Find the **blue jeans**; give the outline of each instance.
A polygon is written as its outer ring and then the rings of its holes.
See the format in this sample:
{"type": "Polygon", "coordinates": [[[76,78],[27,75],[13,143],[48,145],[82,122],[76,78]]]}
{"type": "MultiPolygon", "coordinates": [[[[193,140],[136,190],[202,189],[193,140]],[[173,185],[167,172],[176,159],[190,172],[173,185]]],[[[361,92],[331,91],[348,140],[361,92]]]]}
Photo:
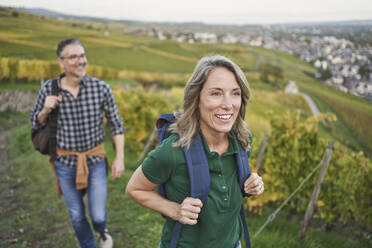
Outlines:
{"type": "MultiPolygon", "coordinates": [[[[70,219],[81,247],[85,248],[96,248],[93,232],[87,220],[85,212],[85,208],[83,200],[82,190],[77,190],[75,181],[76,175],[76,168],[70,168],[56,161],[55,162],[55,166],[56,172],[64,198],[70,215],[70,219]]],[[[106,163],[104,159],[93,165],[89,165],[88,187],[86,188],[88,197],[88,206],[94,230],[97,232],[103,232],[106,227],[106,198],[107,194],[106,169],[106,163]]]]}

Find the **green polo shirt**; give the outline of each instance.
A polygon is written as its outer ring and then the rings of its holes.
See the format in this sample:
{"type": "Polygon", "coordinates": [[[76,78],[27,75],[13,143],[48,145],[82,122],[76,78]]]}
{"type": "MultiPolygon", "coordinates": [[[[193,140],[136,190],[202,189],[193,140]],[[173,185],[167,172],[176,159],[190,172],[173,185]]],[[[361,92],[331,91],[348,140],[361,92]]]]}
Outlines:
{"type": "MultiPolygon", "coordinates": [[[[238,182],[237,167],[235,158],[235,154],[238,153],[238,144],[234,134],[229,140],[229,147],[228,151],[220,156],[217,152],[211,152],[203,136],[202,137],[208,160],[210,171],[210,190],[207,201],[203,206],[196,225],[184,225],[179,240],[177,247],[182,248],[208,247],[219,248],[232,248],[243,235],[243,227],[240,218],[240,209],[243,198],[238,182]]],[[[181,203],[185,198],[190,196],[190,187],[187,167],[183,152],[180,147],[175,148],[171,145],[178,140],[178,135],[172,135],[165,140],[154,150],[149,153],[142,165],[143,172],[147,179],[156,184],[165,184],[165,188],[168,199],[175,202],[181,203]]],[[[162,233],[161,244],[161,248],[169,247],[169,245],[175,221],[167,217],[162,233]]],[[[248,156],[250,155],[250,151],[248,151],[248,156]]]]}

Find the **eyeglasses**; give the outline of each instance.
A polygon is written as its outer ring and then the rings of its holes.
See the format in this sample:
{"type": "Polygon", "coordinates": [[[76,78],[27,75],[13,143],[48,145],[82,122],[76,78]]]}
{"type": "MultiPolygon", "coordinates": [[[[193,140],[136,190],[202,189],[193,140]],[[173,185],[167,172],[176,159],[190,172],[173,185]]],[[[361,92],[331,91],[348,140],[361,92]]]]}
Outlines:
{"type": "Polygon", "coordinates": [[[59,57],[62,59],[66,59],[72,62],[75,62],[79,60],[80,59],[85,59],[86,57],[87,56],[83,53],[79,55],[71,55],[67,57],[59,57]]]}

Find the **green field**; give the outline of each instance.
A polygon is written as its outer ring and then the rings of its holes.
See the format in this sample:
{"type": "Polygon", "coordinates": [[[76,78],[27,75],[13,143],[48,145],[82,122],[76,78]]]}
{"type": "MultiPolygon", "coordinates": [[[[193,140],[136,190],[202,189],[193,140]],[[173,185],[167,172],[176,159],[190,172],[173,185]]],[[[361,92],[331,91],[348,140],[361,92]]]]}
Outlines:
{"type": "MultiPolygon", "coordinates": [[[[21,59],[33,59],[53,61],[57,58],[55,52],[58,41],[70,37],[78,38],[83,42],[90,64],[120,70],[134,71],[140,73],[191,74],[196,62],[204,55],[220,54],[228,56],[241,66],[246,73],[252,92],[251,101],[247,109],[247,121],[254,136],[253,156],[255,157],[263,135],[271,132],[270,119],[271,113],[279,114],[288,111],[300,111],[305,118],[311,114],[304,100],[298,96],[284,94],[281,90],[290,79],[296,81],[302,91],[310,95],[322,112],[334,113],[338,120],[320,128],[321,135],[331,140],[335,140],[353,149],[372,156],[372,104],[362,99],[326,87],[312,77],[315,71],[311,65],[284,52],[240,45],[178,43],[174,41],[161,41],[145,36],[130,35],[124,32],[128,27],[122,23],[105,23],[71,20],[58,20],[21,13],[16,17],[12,17],[12,11],[0,7],[0,57],[13,57],[21,59]],[[284,77],[276,83],[265,83],[260,80],[258,69],[259,63],[269,62],[282,68],[284,77]]],[[[8,188],[4,189],[4,204],[1,209],[0,232],[0,247],[78,247],[68,218],[68,214],[62,198],[56,198],[53,176],[46,158],[34,151],[29,140],[30,124],[23,124],[15,130],[15,134],[9,140],[9,163],[4,181],[8,188]]],[[[121,179],[114,182],[109,180],[108,221],[118,247],[155,247],[159,240],[163,219],[157,214],[145,209],[134,203],[124,194],[124,187],[137,166],[136,157],[130,152],[126,156],[127,171],[121,179]]],[[[297,234],[302,216],[283,213],[253,242],[253,247],[304,247],[308,248],[323,247],[367,247],[357,241],[361,235],[359,229],[345,228],[338,232],[326,232],[322,222],[315,228],[310,229],[305,240],[301,242],[297,240],[297,234]]],[[[264,223],[267,217],[274,209],[275,205],[264,207],[263,215],[249,214],[248,223],[252,234],[264,223]]],[[[0,78],[0,90],[38,90],[39,83],[18,82],[14,84],[0,78]]],[[[18,125],[9,124],[8,119],[18,120],[27,118],[27,113],[19,114],[0,113],[0,126],[5,130],[18,125]]],[[[141,84],[132,78],[105,80],[115,89],[124,85],[136,86],[141,84]]],[[[182,89],[174,87],[169,90],[177,97],[182,98],[182,89]]],[[[105,145],[112,159],[112,147],[108,138],[105,145]]]]}

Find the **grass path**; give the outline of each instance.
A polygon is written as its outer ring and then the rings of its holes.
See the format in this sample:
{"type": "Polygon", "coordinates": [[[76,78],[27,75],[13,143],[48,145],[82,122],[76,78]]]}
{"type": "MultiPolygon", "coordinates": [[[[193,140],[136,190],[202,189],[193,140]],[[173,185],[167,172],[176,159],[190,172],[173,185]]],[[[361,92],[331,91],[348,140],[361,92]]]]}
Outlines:
{"type": "MultiPolygon", "coordinates": [[[[27,120],[26,114],[22,114],[17,117],[6,120],[6,116],[0,120],[1,127],[0,136],[0,154],[1,158],[0,165],[0,192],[1,199],[0,212],[1,216],[0,221],[0,247],[18,248],[19,247],[63,247],[77,247],[75,242],[71,234],[71,229],[65,220],[67,215],[62,213],[63,203],[61,199],[57,199],[55,191],[51,191],[49,195],[53,195],[53,200],[47,200],[48,194],[42,191],[48,191],[48,187],[35,192],[32,196],[27,189],[37,185],[39,187],[43,185],[45,180],[42,179],[35,181],[31,174],[24,174],[23,164],[17,162],[18,158],[11,152],[8,141],[18,131],[13,127],[22,126],[27,120]],[[66,238],[58,240],[54,239],[55,235],[66,238]],[[43,197],[46,201],[42,201],[43,197]]],[[[31,156],[29,161],[35,163],[34,166],[40,165],[38,159],[34,160],[31,156]]],[[[39,172],[31,167],[26,168],[36,172],[39,172]]],[[[31,137],[28,131],[27,138],[31,137]]]]}
{"type": "MultiPolygon", "coordinates": [[[[0,197],[1,201],[0,210],[0,215],[3,216],[17,207],[17,201],[13,197],[14,189],[12,188],[13,184],[10,179],[12,179],[8,175],[9,167],[7,151],[6,142],[8,138],[12,133],[12,131],[8,129],[8,130],[3,129],[0,133],[0,158],[1,156],[0,165],[0,178],[3,178],[0,181],[0,197]]],[[[9,229],[4,228],[7,224],[4,218],[0,218],[0,243],[1,245],[5,239],[10,243],[16,241],[17,233],[9,229]]]]}

